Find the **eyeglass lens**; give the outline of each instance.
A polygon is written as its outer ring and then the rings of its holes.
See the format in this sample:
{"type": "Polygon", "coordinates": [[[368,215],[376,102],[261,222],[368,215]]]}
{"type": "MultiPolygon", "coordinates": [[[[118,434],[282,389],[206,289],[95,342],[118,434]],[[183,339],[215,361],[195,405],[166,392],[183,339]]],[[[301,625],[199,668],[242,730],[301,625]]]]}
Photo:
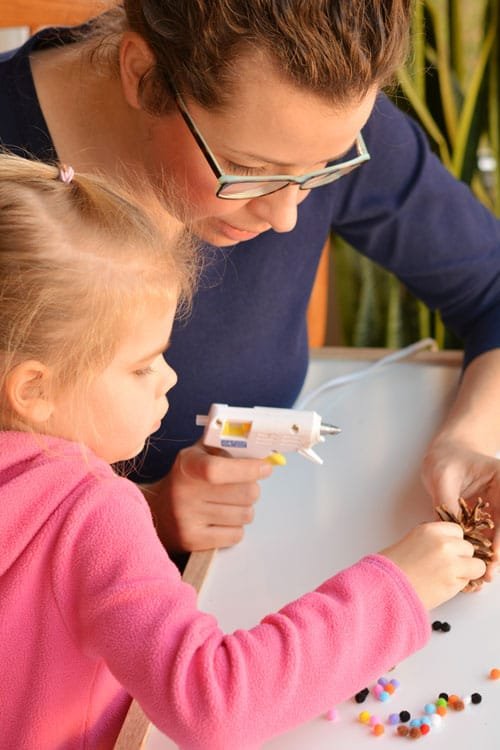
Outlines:
{"type": "MultiPolygon", "coordinates": [[[[218,196],[226,198],[240,199],[258,197],[272,193],[282,189],[292,184],[298,184],[288,180],[270,180],[259,182],[237,182],[223,183],[218,191],[218,196]]],[[[351,165],[343,169],[337,171],[315,176],[307,180],[299,186],[301,190],[308,190],[328,184],[337,180],[355,169],[359,165],[351,165]]]]}

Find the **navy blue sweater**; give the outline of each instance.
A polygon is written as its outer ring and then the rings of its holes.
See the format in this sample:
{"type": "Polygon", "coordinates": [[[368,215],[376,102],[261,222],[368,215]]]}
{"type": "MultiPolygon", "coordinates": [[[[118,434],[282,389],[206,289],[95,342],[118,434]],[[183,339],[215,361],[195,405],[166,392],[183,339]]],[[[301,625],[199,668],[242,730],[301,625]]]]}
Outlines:
{"type": "MultiPolygon", "coordinates": [[[[148,482],[165,474],[179,449],[192,443],[202,432],[195,425],[195,414],[206,413],[211,402],[248,405],[292,406],[302,384],[309,361],[305,313],[318,261],[326,237],[333,230],[379,264],[394,272],[402,282],[431,308],[439,308],[446,324],[464,340],[466,361],[500,344],[500,224],[472,195],[466,186],[453,179],[429,149],[427,138],[417,125],[381,95],[363,132],[372,159],[336,183],[312,191],[300,206],[296,229],[284,235],[269,231],[250,241],[227,249],[205,248],[210,257],[189,321],[176,323],[167,359],[179,374],[179,382],[169,396],[170,408],[165,424],[153,438],[139,478],[148,482]]],[[[16,151],[54,160],[57,156],[37,99],[27,57],[32,49],[70,41],[70,34],[44,30],[16,52],[0,55],[0,143],[16,151]]]]}

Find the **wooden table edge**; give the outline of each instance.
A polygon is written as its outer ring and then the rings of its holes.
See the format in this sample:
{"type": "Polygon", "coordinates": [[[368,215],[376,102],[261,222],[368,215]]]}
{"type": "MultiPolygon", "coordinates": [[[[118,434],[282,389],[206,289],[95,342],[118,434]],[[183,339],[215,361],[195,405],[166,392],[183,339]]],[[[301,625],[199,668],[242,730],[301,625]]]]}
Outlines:
{"type": "MultiPolygon", "coordinates": [[[[317,359],[341,359],[357,361],[373,361],[398,350],[396,349],[369,347],[352,347],[331,346],[327,347],[310,348],[310,353],[311,357],[317,359]]],[[[459,350],[425,350],[416,353],[405,359],[396,361],[394,364],[409,362],[421,362],[427,364],[447,365],[456,367],[461,365],[463,358],[463,351],[459,350]]]]}

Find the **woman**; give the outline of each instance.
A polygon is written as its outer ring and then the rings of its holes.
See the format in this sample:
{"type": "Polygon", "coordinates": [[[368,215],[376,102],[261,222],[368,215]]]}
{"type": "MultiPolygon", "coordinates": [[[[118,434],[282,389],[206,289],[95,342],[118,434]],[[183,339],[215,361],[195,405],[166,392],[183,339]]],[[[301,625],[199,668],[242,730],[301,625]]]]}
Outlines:
{"type": "Polygon", "coordinates": [[[179,212],[187,200],[195,232],[207,245],[207,264],[192,316],[178,337],[174,331],[169,356],[181,383],[172,393],[170,419],[154,439],[137,480],[153,484],[148,492],[162,538],[170,550],[188,550],[230,545],[239,540],[258,496],[257,480],[270,471],[262,462],[210,456],[198,443],[194,417],[215,401],[245,405],[291,406],[300,388],[308,365],[305,312],[321,248],[331,229],[391,271],[431,307],[439,307],[446,323],[465,339],[467,365],[459,396],[444,427],[429,450],[423,478],[435,502],[455,505],[457,496],[480,492],[499,504],[499,463],[491,457],[499,447],[500,235],[498,222],[437,162],[420,130],[379,92],[404,57],[411,7],[409,0],[304,3],[299,0],[145,0],[126,0],[123,7],[78,30],[45,30],[0,62],[0,141],[18,152],[68,161],[78,169],[122,175],[142,169],[158,188],[173,182],[180,200],[168,209],[179,212]]]}

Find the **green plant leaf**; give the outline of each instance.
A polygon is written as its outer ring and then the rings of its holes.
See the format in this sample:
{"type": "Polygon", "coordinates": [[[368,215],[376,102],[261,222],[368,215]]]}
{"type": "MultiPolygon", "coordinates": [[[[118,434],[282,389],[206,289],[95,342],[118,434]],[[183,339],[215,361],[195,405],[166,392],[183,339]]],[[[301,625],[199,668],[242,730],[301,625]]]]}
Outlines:
{"type": "Polygon", "coordinates": [[[422,125],[437,145],[443,162],[449,169],[451,166],[451,158],[446,139],[439,128],[425,102],[421,100],[415,87],[408,73],[404,68],[400,68],[397,72],[397,78],[403,92],[407,98],[422,125]]]}
{"type": "MultiPolygon", "coordinates": [[[[468,91],[466,93],[459,119],[452,159],[452,172],[459,177],[463,176],[465,158],[468,146],[472,146],[475,152],[479,143],[479,137],[485,121],[485,117],[478,117],[480,110],[484,111],[484,104],[481,108],[479,100],[482,91],[486,100],[487,96],[486,77],[487,64],[490,58],[496,34],[496,22],[493,18],[481,47],[479,56],[468,91]],[[477,124],[475,130],[473,126],[475,117],[477,124]]],[[[470,173],[469,180],[473,177],[470,173]]]]}

